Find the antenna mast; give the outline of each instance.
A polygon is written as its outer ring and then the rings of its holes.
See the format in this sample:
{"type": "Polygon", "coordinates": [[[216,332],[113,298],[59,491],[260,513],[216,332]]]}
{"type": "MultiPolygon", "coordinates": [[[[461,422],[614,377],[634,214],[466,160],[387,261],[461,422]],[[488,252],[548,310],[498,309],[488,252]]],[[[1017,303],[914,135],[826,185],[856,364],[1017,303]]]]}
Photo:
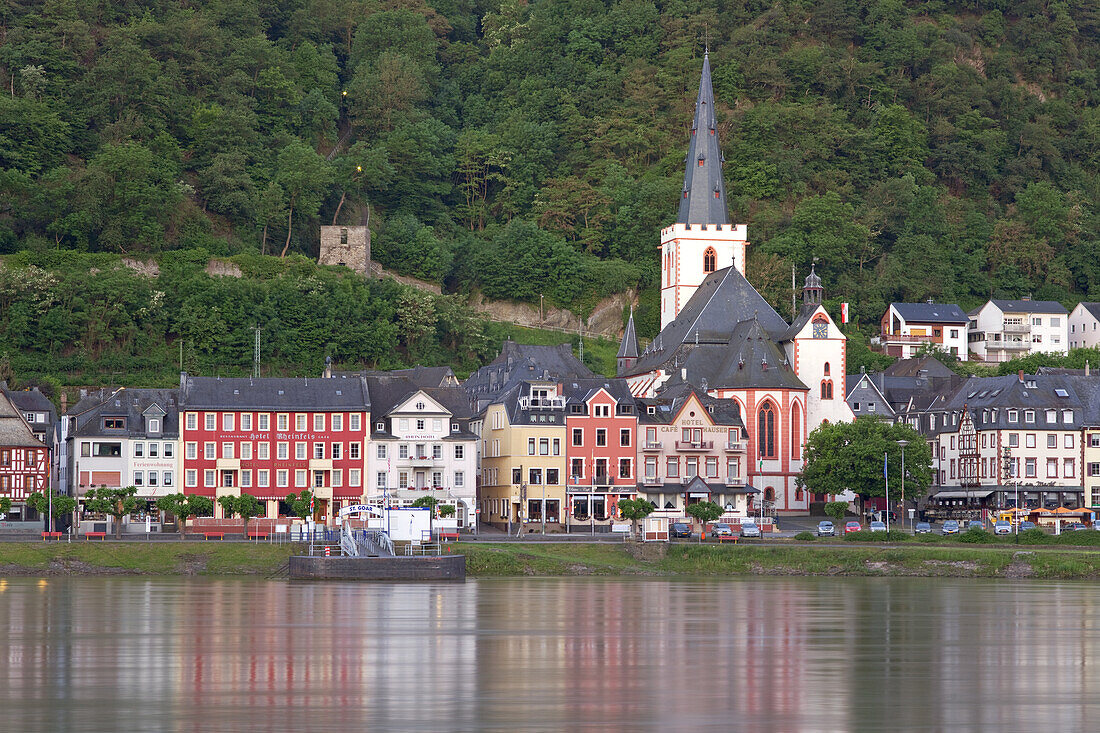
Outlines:
{"type": "Polygon", "coordinates": [[[254,343],[253,364],[252,377],[258,379],[260,376],[260,337],[261,329],[257,326],[253,327],[254,335],[254,343]]]}

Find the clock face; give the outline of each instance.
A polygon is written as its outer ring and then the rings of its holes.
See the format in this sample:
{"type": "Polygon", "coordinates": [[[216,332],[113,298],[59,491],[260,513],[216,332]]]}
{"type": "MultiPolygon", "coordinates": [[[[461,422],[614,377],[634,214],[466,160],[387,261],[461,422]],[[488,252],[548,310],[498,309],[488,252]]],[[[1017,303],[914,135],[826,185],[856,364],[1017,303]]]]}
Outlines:
{"type": "Polygon", "coordinates": [[[828,323],[817,322],[813,324],[813,338],[828,338],[828,323]]]}

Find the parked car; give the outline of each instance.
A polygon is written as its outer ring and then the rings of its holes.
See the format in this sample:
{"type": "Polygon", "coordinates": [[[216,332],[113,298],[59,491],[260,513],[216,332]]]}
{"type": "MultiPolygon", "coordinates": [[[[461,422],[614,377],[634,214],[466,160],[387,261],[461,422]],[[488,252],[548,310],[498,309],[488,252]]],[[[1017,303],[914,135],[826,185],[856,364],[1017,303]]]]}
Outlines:
{"type": "Polygon", "coordinates": [[[942,526],[942,533],[945,535],[952,534],[956,534],[960,531],[958,522],[955,520],[946,520],[942,526]]]}
{"type": "Polygon", "coordinates": [[[712,533],[715,538],[732,537],[733,533],[731,526],[726,523],[715,523],[712,527],[712,533]]]}
{"type": "Polygon", "coordinates": [[[982,521],[976,520],[970,520],[967,525],[967,531],[974,530],[984,530],[984,525],[982,521]]]}
{"type": "Polygon", "coordinates": [[[835,537],[835,527],[831,521],[820,521],[817,527],[816,533],[818,537],[823,537],[827,536],[831,537],[835,537]]]}
{"type": "Polygon", "coordinates": [[[1097,520],[1093,522],[1093,529],[1099,531],[1100,531],[1100,520],[1097,520]]]}
{"type": "Polygon", "coordinates": [[[994,533],[998,535],[1007,535],[1012,533],[1012,526],[1010,522],[1004,521],[997,521],[994,526],[994,533]]]}
{"type": "Polygon", "coordinates": [[[672,522],[670,529],[670,536],[674,538],[682,537],[685,538],[692,538],[692,526],[683,522],[672,522]]]}
{"type": "Polygon", "coordinates": [[[743,521],[740,526],[740,536],[743,538],[761,538],[761,533],[760,528],[753,522],[745,522],[743,521]]]}
{"type": "Polygon", "coordinates": [[[869,526],[869,530],[872,532],[887,532],[886,524],[881,521],[872,521],[869,526]]]}
{"type": "Polygon", "coordinates": [[[862,531],[862,527],[859,521],[849,521],[845,524],[845,528],[844,530],[845,534],[849,533],[862,531]]]}
{"type": "Polygon", "coordinates": [[[1030,521],[1022,521],[1019,526],[1019,531],[1023,532],[1028,530],[1035,529],[1036,527],[1035,523],[1030,521]]]}
{"type": "Polygon", "coordinates": [[[915,525],[914,532],[916,534],[930,534],[932,531],[931,524],[927,522],[919,522],[915,525]]]}
{"type": "Polygon", "coordinates": [[[1078,522],[1066,525],[1064,528],[1065,531],[1079,531],[1089,529],[1085,524],[1078,522]]]}

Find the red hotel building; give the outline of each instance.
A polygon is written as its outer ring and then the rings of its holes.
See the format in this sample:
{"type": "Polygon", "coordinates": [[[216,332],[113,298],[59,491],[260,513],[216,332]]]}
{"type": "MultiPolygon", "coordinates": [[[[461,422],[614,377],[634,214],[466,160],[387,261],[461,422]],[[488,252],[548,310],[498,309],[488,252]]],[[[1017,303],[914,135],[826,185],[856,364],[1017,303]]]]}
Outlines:
{"type": "Polygon", "coordinates": [[[586,528],[607,528],[617,516],[618,499],[634,498],[637,491],[637,417],[634,401],[625,380],[579,379],[563,382],[562,393],[567,397],[566,420],[566,453],[568,476],[567,497],[568,505],[567,520],[569,527],[581,532],[586,528]]]}
{"type": "Polygon", "coordinates": [[[24,417],[4,393],[0,390],[0,497],[8,497],[13,501],[12,515],[21,519],[26,516],[25,499],[35,491],[46,491],[50,466],[47,446],[36,438],[24,417]]]}
{"type": "MultiPolygon", "coordinates": [[[[332,525],[334,514],[345,504],[362,502],[365,493],[366,443],[370,425],[370,405],[366,381],[359,376],[324,379],[264,378],[238,378],[224,379],[195,377],[182,373],[180,388],[182,491],[215,498],[225,495],[250,494],[265,502],[268,518],[287,514],[279,503],[289,494],[309,490],[315,497],[314,521],[332,525]]],[[[221,506],[214,506],[219,517],[221,506]]]]}

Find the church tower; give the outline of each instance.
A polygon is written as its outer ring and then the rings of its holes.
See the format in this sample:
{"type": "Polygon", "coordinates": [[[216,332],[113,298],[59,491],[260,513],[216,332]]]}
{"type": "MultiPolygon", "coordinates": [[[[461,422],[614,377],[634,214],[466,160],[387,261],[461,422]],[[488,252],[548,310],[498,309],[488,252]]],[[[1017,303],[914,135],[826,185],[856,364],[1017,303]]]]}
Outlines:
{"type": "Polygon", "coordinates": [[[704,57],[702,71],[689,144],[677,222],[661,231],[662,280],[661,285],[661,329],[673,321],[703,280],[712,272],[733,266],[744,275],[747,240],[747,226],[730,224],[722,168],[723,158],[717,134],[709,56],[708,52],[704,57]]]}

